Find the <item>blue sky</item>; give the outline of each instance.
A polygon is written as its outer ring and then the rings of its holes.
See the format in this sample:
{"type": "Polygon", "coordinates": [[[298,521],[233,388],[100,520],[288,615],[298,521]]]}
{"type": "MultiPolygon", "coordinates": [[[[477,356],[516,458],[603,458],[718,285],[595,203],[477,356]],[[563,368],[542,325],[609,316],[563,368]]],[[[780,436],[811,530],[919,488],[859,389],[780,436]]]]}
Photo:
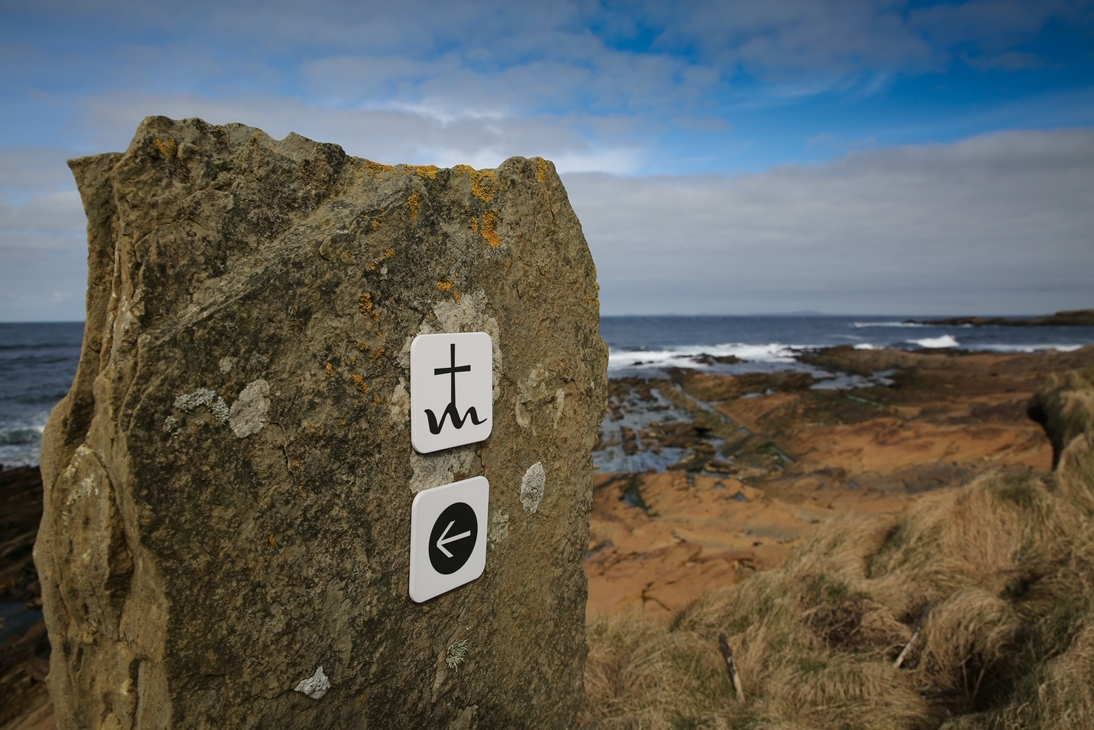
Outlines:
{"type": "Polygon", "coordinates": [[[153,114],[249,124],[280,138],[291,130],[382,162],[493,167],[510,155],[542,155],[557,163],[596,260],[604,313],[746,313],[809,310],[859,314],[1033,314],[1094,304],[1094,2],[1003,0],[963,2],[553,2],[230,2],[0,2],[0,99],[0,321],[82,319],[85,272],[84,216],[65,159],[125,148],[141,118],[153,114]]]}

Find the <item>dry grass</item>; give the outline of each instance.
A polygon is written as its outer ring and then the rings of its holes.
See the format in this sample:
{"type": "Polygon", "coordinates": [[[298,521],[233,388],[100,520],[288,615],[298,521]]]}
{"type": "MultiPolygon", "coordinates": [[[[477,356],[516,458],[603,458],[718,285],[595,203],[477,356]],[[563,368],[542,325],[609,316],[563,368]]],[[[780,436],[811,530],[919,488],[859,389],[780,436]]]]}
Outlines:
{"type": "Polygon", "coordinates": [[[585,702],[577,726],[611,728],[974,728],[997,730],[1016,728],[1094,728],[1094,378],[1086,371],[1051,380],[1033,401],[1058,449],[1058,464],[1052,477],[1014,470],[981,477],[969,485],[927,495],[899,518],[837,521],[822,526],[802,541],[785,567],[761,573],[730,589],[710,591],[664,626],[637,615],[618,616],[590,625],[585,702]],[[745,700],[737,701],[718,649],[718,635],[727,634],[743,684],[745,700]],[[893,663],[906,648],[900,669],[893,663]]]}
{"type": "Polygon", "coordinates": [[[843,520],[822,526],[802,543],[784,568],[761,573],[728,590],[711,591],[664,626],[634,615],[618,616],[590,625],[585,704],[578,727],[621,728],[957,728],[1094,727],[1094,532],[1082,506],[1049,481],[1031,473],[1010,472],[982,478],[964,487],[930,494],[900,519],[843,520]],[[726,632],[744,685],[745,702],[737,702],[718,650],[718,633],[726,632]],[[892,664],[920,623],[920,631],[900,669],[892,664]]]}

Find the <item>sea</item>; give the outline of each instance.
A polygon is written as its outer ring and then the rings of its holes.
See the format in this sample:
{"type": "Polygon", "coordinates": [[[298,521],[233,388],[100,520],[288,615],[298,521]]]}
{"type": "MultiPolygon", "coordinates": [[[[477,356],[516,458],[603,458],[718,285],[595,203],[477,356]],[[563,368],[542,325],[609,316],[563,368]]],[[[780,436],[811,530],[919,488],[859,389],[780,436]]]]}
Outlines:
{"type": "MultiPolygon", "coordinates": [[[[601,318],[601,333],[610,349],[609,377],[656,377],[672,367],[699,368],[731,373],[802,368],[822,377],[818,387],[851,387],[856,379],[817,372],[797,359],[803,352],[847,344],[858,348],[943,349],[1001,352],[1069,351],[1094,343],[1094,327],[933,326],[910,323],[914,320],[943,318],[910,316],[886,317],[814,315],[777,315],[769,316],[608,316],[601,318]]],[[[42,431],[51,410],[69,390],[77,366],[84,323],[62,323],[0,323],[0,465],[4,468],[38,464],[42,431]]]]}

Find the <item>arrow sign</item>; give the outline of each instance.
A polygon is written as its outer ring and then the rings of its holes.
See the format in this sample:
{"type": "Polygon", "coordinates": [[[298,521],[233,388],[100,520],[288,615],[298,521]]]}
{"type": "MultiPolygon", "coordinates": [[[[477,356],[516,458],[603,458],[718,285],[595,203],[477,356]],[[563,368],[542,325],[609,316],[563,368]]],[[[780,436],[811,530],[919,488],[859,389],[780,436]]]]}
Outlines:
{"type": "Polygon", "coordinates": [[[411,600],[420,603],[475,580],[485,570],[487,520],[489,500],[489,482],[481,476],[419,492],[414,498],[411,513],[410,573],[409,590],[411,600]]]}
{"type": "Polygon", "coordinates": [[[478,520],[474,509],[463,501],[458,501],[446,507],[433,524],[429,541],[429,560],[432,567],[438,574],[449,575],[459,570],[467,561],[475,545],[475,536],[478,531],[478,520]],[[455,534],[449,534],[455,528],[455,534]]]}
{"type": "Polygon", "coordinates": [[[451,537],[446,537],[448,532],[455,523],[455,521],[449,522],[449,523],[441,537],[436,543],[436,547],[445,554],[445,557],[452,558],[453,554],[448,551],[443,545],[468,537],[472,536],[472,531],[467,531],[451,537]]]}

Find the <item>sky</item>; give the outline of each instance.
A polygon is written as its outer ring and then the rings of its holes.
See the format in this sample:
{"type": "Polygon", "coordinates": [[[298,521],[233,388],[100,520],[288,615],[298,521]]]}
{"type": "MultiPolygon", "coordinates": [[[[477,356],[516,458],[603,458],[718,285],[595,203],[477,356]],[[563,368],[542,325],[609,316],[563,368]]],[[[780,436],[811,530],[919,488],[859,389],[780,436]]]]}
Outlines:
{"type": "Polygon", "coordinates": [[[1094,0],[929,2],[886,0],[663,2],[389,2],[316,1],[0,1],[0,321],[82,321],[86,283],[86,221],[66,159],[126,149],[142,117],[156,115],[256,126],[278,139],[292,131],[380,162],[495,167],[509,156],[542,156],[556,163],[596,261],[603,314],[746,314],[803,312],[873,315],[1039,314],[1094,306],[1094,0]]]}

